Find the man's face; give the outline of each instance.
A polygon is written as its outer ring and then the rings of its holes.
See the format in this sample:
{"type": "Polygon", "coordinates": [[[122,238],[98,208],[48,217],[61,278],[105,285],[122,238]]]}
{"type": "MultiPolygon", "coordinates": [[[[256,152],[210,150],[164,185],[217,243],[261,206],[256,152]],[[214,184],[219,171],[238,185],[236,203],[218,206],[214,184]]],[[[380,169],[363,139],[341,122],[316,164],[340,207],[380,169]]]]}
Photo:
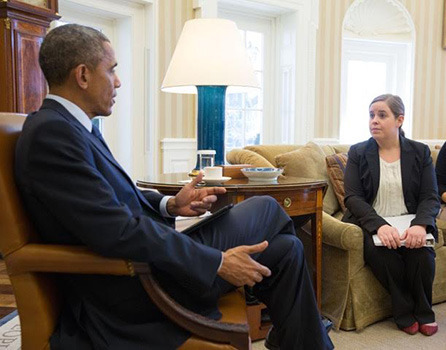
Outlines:
{"type": "Polygon", "coordinates": [[[87,115],[91,118],[98,116],[109,116],[112,112],[112,107],[115,103],[116,91],[121,85],[120,81],[115,71],[117,64],[115,57],[114,51],[109,42],[103,42],[104,51],[104,55],[102,59],[95,69],[90,71],[90,79],[87,90],[88,99],[89,101],[87,115]]]}

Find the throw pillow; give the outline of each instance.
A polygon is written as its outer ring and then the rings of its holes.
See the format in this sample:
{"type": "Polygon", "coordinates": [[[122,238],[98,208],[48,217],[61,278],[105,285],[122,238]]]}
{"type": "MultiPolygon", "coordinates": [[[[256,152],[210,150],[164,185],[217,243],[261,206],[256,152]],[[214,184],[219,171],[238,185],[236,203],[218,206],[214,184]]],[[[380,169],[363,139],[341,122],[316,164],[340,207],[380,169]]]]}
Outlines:
{"type": "Polygon", "coordinates": [[[338,153],[326,157],[327,171],[330,181],[333,187],[334,192],[337,198],[343,212],[345,212],[346,208],[344,204],[345,189],[344,188],[344,175],[348,157],[347,153],[338,153]]]}
{"type": "Polygon", "coordinates": [[[244,147],[245,150],[249,150],[255,152],[263,157],[275,167],[276,166],[275,161],[276,156],[284,153],[293,151],[301,147],[297,145],[291,145],[282,144],[278,145],[251,145],[244,147]]]}
{"type": "Polygon", "coordinates": [[[278,167],[284,169],[283,176],[289,176],[325,180],[328,182],[328,188],[323,201],[323,210],[330,215],[339,210],[339,205],[328,178],[325,162],[326,155],[320,146],[312,142],[310,142],[297,150],[276,156],[275,160],[278,167]]]}
{"type": "Polygon", "coordinates": [[[227,161],[231,164],[251,164],[256,167],[274,167],[273,165],[260,155],[256,153],[249,150],[241,149],[234,149],[229,152],[226,156],[227,161]]]}

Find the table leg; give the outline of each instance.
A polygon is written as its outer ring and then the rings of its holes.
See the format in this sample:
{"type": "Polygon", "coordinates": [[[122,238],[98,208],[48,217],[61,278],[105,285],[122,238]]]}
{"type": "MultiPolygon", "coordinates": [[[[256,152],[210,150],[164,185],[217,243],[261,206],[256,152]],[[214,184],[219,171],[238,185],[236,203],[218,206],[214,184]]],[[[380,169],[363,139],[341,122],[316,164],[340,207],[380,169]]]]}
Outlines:
{"type": "Polygon", "coordinates": [[[320,310],[321,308],[322,277],[322,210],[323,194],[322,190],[318,190],[317,195],[317,208],[316,213],[312,215],[311,222],[312,246],[312,254],[314,270],[313,273],[313,280],[316,297],[317,304],[320,310]]]}

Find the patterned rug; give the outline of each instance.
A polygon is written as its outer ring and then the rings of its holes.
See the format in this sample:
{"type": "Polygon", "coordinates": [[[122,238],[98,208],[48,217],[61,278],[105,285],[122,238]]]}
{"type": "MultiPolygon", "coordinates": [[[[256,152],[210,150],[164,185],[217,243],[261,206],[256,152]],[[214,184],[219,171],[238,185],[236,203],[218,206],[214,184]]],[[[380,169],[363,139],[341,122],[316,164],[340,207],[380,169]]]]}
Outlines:
{"type": "Polygon", "coordinates": [[[17,350],[21,349],[21,338],[20,321],[16,310],[0,320],[0,349],[11,350],[17,350]]]}

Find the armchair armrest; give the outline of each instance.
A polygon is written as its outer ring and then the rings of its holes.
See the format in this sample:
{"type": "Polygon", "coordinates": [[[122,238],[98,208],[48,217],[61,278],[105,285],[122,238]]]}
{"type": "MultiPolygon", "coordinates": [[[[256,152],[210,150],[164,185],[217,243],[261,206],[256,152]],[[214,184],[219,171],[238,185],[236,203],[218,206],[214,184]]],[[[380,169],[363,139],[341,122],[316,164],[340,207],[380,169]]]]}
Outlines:
{"type": "Polygon", "coordinates": [[[24,273],[35,272],[69,273],[76,274],[98,274],[121,275],[134,275],[132,264],[124,259],[114,259],[104,257],[92,252],[85,247],[81,246],[55,245],[45,244],[28,244],[17,250],[5,257],[9,275],[16,275],[24,273]]]}
{"type": "Polygon", "coordinates": [[[322,231],[323,233],[322,237],[323,243],[345,250],[363,250],[363,234],[362,230],[359,226],[352,224],[343,222],[339,220],[324,212],[323,211],[322,226],[322,231]]]}
{"type": "MultiPolygon", "coordinates": [[[[132,262],[121,259],[106,258],[90,251],[87,247],[77,246],[38,244],[28,244],[5,257],[8,272],[10,276],[36,272],[82,274],[97,274],[126,275],[130,276],[139,275],[141,282],[147,293],[156,306],[173,322],[181,327],[202,338],[223,343],[229,343],[234,345],[238,348],[247,348],[249,339],[248,335],[249,329],[246,323],[234,323],[215,321],[190,311],[180,305],[169,296],[160,286],[153,276],[148,263],[132,262]]],[[[230,304],[233,300],[242,300],[242,303],[238,302],[237,307],[245,307],[243,303],[244,298],[231,298],[230,304]]]]}

